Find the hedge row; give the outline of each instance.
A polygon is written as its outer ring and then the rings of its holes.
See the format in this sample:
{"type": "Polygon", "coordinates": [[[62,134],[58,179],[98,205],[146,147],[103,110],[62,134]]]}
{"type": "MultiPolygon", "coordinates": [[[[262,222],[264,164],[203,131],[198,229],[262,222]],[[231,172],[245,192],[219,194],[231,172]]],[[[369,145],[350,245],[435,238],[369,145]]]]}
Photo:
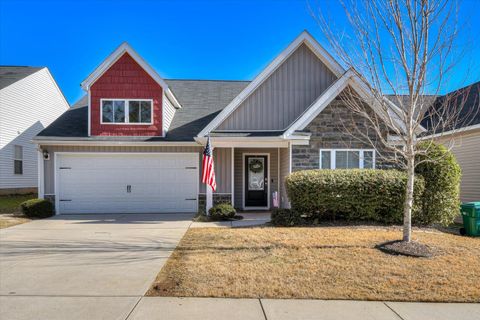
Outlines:
{"type": "MultiPolygon", "coordinates": [[[[300,171],[293,173],[287,177],[286,182],[287,191],[294,213],[289,213],[302,216],[309,220],[324,220],[338,217],[350,220],[366,220],[387,223],[401,223],[403,219],[403,205],[405,197],[405,188],[408,176],[403,172],[396,170],[348,169],[340,169],[338,170],[312,170],[300,171]]],[[[424,179],[417,177],[415,185],[413,217],[419,216],[421,209],[421,197],[424,191],[424,179]]]]}

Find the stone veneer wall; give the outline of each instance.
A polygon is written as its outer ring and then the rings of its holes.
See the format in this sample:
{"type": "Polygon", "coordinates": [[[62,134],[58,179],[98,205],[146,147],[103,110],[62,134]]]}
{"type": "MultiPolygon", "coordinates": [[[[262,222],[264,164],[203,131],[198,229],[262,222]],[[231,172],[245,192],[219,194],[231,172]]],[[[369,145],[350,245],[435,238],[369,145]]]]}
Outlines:
{"type": "MultiPolygon", "coordinates": [[[[213,193],[213,205],[216,205],[222,203],[227,203],[231,204],[232,203],[232,199],[231,194],[217,194],[213,193]]],[[[198,205],[199,212],[205,212],[206,210],[206,194],[199,194],[198,199],[199,202],[198,205]]]]}
{"type": "MultiPolygon", "coordinates": [[[[320,156],[319,151],[321,149],[349,148],[366,149],[372,149],[371,145],[351,136],[348,132],[360,128],[364,128],[368,131],[368,125],[367,120],[358,115],[354,115],[352,120],[352,113],[340,98],[338,97],[329,104],[304,130],[311,133],[310,144],[305,146],[301,145],[296,145],[292,146],[292,171],[306,170],[311,169],[319,169],[320,156]]],[[[382,161],[377,154],[376,163],[376,168],[387,168],[392,167],[392,165],[382,161]]],[[[371,135],[369,135],[372,140],[378,140],[374,130],[370,128],[371,135]]],[[[387,135],[387,129],[384,134],[387,135]]]]}

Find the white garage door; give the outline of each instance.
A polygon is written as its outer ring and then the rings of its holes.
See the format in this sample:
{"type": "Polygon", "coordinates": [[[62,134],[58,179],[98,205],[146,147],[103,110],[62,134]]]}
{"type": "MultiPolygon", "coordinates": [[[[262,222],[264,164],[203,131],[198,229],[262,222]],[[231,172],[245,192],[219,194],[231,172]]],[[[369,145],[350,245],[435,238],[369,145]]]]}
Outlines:
{"type": "Polygon", "coordinates": [[[197,212],[198,176],[199,157],[197,153],[136,154],[132,153],[118,154],[96,154],[58,154],[56,167],[57,181],[57,205],[60,213],[155,213],[178,212],[197,212]]]}

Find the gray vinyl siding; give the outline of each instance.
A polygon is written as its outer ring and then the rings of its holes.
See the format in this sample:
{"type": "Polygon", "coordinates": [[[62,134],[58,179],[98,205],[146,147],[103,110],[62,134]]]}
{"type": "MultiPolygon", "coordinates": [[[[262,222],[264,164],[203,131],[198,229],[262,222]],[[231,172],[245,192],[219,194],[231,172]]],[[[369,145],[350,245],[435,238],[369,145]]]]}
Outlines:
{"type": "MultiPolygon", "coordinates": [[[[50,160],[44,161],[45,189],[45,194],[54,194],[54,184],[55,152],[181,152],[199,152],[199,179],[200,183],[199,188],[199,193],[205,193],[205,185],[201,183],[202,156],[203,148],[192,146],[143,146],[128,147],[112,146],[43,146],[42,149],[48,151],[50,155],[50,160]]],[[[217,193],[231,193],[231,148],[219,148],[214,150],[215,167],[217,186],[217,193]]]]}
{"type": "Polygon", "coordinates": [[[286,191],[285,185],[285,181],[286,177],[290,174],[290,149],[288,148],[280,148],[280,185],[279,183],[280,189],[280,204],[282,208],[290,207],[289,206],[289,204],[286,191]]]}
{"type": "MultiPolygon", "coordinates": [[[[214,148],[214,159],[215,173],[217,185],[216,193],[222,193],[231,194],[231,182],[232,178],[231,165],[232,164],[231,159],[231,148],[214,148]]],[[[205,190],[205,185],[203,185],[203,190],[205,190]]]]}
{"type": "Polygon", "coordinates": [[[239,209],[243,209],[244,185],[244,171],[243,154],[246,153],[254,154],[258,153],[260,154],[267,153],[269,154],[270,186],[270,207],[274,207],[273,206],[272,192],[280,190],[278,188],[278,164],[278,149],[276,148],[261,149],[255,148],[235,148],[234,161],[234,206],[239,209]]]}
{"type": "Polygon", "coordinates": [[[480,166],[479,162],[480,156],[480,129],[475,132],[465,133],[461,133],[454,136],[447,136],[437,139],[438,142],[443,144],[453,152],[462,170],[462,176],[460,186],[460,198],[462,202],[480,201],[480,166]]]}
{"type": "Polygon", "coordinates": [[[318,58],[306,45],[302,44],[287,60],[272,73],[270,77],[266,80],[249,96],[242,103],[216,130],[281,130],[286,128],[296,119],[335,81],[336,77],[318,58]]]}

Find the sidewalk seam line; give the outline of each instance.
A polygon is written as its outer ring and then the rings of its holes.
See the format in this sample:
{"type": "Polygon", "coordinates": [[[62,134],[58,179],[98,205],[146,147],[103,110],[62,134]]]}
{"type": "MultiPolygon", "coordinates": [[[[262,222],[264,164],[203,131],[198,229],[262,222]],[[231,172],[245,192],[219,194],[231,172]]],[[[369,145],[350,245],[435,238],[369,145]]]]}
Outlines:
{"type": "Polygon", "coordinates": [[[401,316],[399,316],[401,315],[397,313],[397,311],[393,309],[393,308],[389,306],[387,302],[383,302],[383,304],[393,312],[398,317],[403,320],[406,320],[401,316]]]}
{"type": "Polygon", "coordinates": [[[127,315],[125,319],[125,320],[129,320],[128,319],[131,315],[139,303],[143,297],[142,295],[137,301],[133,307],[127,315]]]}
{"type": "Polygon", "coordinates": [[[267,320],[268,320],[266,314],[266,313],[263,306],[261,299],[259,297],[258,301],[259,299],[259,303],[264,316],[264,319],[267,320]]]}

